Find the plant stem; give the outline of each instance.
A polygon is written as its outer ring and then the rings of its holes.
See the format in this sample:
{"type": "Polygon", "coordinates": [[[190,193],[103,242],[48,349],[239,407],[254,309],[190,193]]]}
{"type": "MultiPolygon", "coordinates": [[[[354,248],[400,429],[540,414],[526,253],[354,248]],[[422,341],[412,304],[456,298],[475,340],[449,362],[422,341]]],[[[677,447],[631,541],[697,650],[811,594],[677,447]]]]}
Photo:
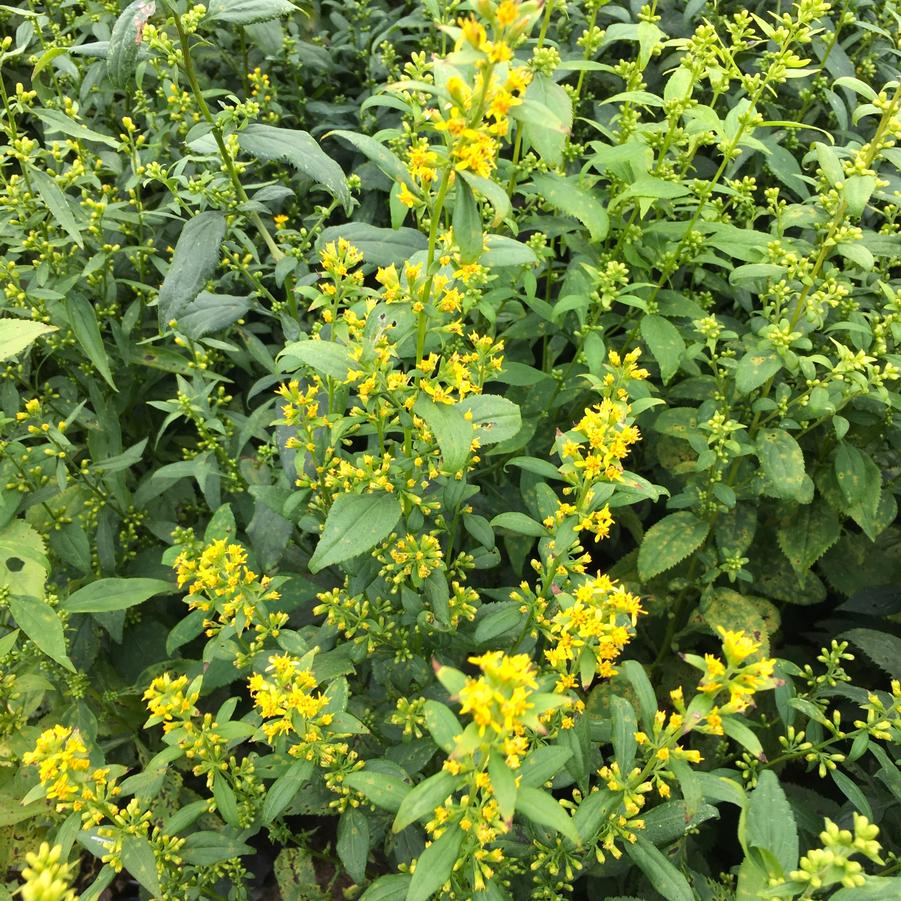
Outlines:
{"type": "MultiPolygon", "coordinates": [[[[249,199],[241,181],[233,159],[226,145],[221,127],[216,120],[207,104],[197,78],[190,52],[189,40],[179,15],[173,12],[173,20],[179,36],[182,59],[182,66],[202,115],[209,125],[227,173],[234,187],[238,199],[243,203],[247,203],[249,199]]],[[[256,212],[248,212],[248,217],[257,229],[275,261],[281,260],[284,256],[259,216],[256,212]]]]}

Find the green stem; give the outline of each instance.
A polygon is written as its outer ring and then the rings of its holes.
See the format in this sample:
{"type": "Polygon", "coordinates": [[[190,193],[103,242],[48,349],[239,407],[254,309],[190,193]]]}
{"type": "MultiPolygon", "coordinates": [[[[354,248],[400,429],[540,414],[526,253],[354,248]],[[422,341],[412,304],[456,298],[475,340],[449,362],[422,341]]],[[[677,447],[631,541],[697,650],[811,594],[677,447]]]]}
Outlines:
{"type": "Polygon", "coordinates": [[[427,278],[420,299],[422,310],[418,313],[416,363],[418,369],[421,365],[423,357],[428,318],[427,313],[427,305],[430,297],[434,274],[432,268],[434,262],[438,230],[449,185],[452,168],[450,164],[444,170],[432,211],[429,232],[426,268],[427,278]]]}
{"type": "MultiPolygon", "coordinates": [[[[234,187],[238,199],[243,203],[249,202],[249,198],[242,184],[232,156],[225,143],[222,129],[213,115],[203,95],[191,57],[189,40],[179,15],[173,12],[173,20],[179,37],[182,59],[182,66],[202,115],[209,125],[224,166],[234,187]]],[[[284,255],[277,245],[256,211],[246,214],[258,231],[276,262],[282,259],[284,255]]]]}

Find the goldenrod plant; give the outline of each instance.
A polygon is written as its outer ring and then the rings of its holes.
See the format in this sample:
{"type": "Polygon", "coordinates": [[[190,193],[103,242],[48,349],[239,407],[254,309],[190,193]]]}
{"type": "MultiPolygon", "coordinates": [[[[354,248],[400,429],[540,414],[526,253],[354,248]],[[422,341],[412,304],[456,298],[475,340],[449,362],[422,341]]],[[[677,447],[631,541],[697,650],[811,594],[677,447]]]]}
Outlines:
{"type": "Polygon", "coordinates": [[[894,1],[572,0],[155,0],[25,3],[0,7],[0,865],[0,901],[263,899],[418,901],[821,899],[883,901],[901,896],[901,531],[898,527],[901,291],[899,13],[894,1]]]}

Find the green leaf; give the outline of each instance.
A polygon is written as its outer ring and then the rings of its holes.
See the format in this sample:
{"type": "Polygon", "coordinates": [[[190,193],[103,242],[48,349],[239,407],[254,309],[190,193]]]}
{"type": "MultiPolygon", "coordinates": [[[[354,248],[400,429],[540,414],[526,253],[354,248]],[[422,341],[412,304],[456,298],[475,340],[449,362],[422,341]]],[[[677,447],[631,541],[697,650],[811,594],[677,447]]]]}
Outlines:
{"type": "Polygon", "coordinates": [[[379,492],[365,495],[344,494],[338,497],[329,510],[322,534],[309,564],[310,570],[315,573],[326,567],[341,563],[367,551],[389,535],[400,518],[401,508],[397,499],[388,493],[379,492]]]}
{"type": "Polygon", "coordinates": [[[701,547],[706,539],[709,531],[709,524],[689,511],[680,511],[666,516],[649,529],[645,534],[639,550],[638,561],[638,571],[642,580],[646,581],[672,568],[701,547]]]}
{"type": "Polygon", "coordinates": [[[28,347],[42,335],[58,330],[54,327],[40,322],[8,318],[0,318],[0,362],[9,359],[28,347]]]}
{"type": "Polygon", "coordinates": [[[60,132],[74,138],[103,144],[114,149],[118,149],[119,141],[109,136],[97,132],[77,122],[72,118],[59,110],[39,108],[34,108],[29,111],[44,123],[46,132],[60,132]]]}
{"type": "Polygon", "coordinates": [[[302,365],[306,365],[327,376],[341,380],[347,379],[348,369],[353,368],[354,362],[346,346],[324,340],[306,339],[289,343],[279,354],[282,369],[288,371],[296,370],[302,365]]]}
{"type": "Polygon", "coordinates": [[[739,743],[759,760],[762,761],[766,759],[762,746],[758,738],[744,722],[732,716],[723,718],[723,729],[726,735],[739,743]]]}
{"type": "Polygon", "coordinates": [[[411,190],[418,191],[417,187],[411,179],[407,168],[399,158],[381,143],[372,137],[354,132],[343,130],[335,130],[328,133],[326,137],[337,137],[351,144],[379,167],[393,181],[405,183],[411,190]]]}
{"type": "Polygon", "coordinates": [[[764,770],[759,775],[757,787],[751,792],[748,806],[745,812],[745,840],[749,847],[760,847],[770,852],[782,867],[783,875],[797,869],[799,850],[798,834],[793,811],[775,773],[771,770],[764,770]]]}
{"type": "Polygon", "coordinates": [[[633,660],[623,661],[620,667],[622,674],[629,680],[636,695],[638,701],[642,724],[647,731],[651,729],[657,709],[657,702],[655,693],[644,666],[640,662],[633,660]]]}
{"type": "Polygon", "coordinates": [[[459,404],[436,404],[422,392],[414,403],[413,412],[423,419],[434,435],[442,454],[445,470],[452,473],[458,472],[465,464],[469,456],[474,432],[472,423],[467,421],[459,404]]]}
{"type": "Polygon", "coordinates": [[[829,775],[835,784],[846,798],[853,804],[856,809],[871,821],[873,820],[873,812],[868,801],[866,796],[854,781],[853,781],[839,769],[829,770],[829,775]]]}
{"type": "Polygon", "coordinates": [[[855,217],[860,217],[863,213],[870,198],[876,187],[876,176],[864,175],[854,175],[845,179],[842,189],[849,213],[855,217]]]}
{"type": "Polygon", "coordinates": [[[317,248],[321,248],[327,243],[343,237],[363,253],[366,263],[378,266],[401,265],[417,252],[426,250],[428,240],[420,231],[410,228],[381,228],[362,222],[353,222],[345,225],[333,226],[324,230],[317,240],[317,248]]]}
{"type": "Polygon", "coordinates": [[[677,371],[686,349],[685,343],[678,329],[668,320],[661,316],[654,314],[641,317],[640,330],[643,338],[660,367],[662,381],[666,384],[677,371]]]}
{"type": "Polygon", "coordinates": [[[520,772],[522,779],[521,785],[537,788],[550,780],[560,772],[573,755],[573,751],[569,748],[556,745],[546,745],[537,748],[528,754],[523,762],[520,772]]]}
{"type": "Polygon", "coordinates": [[[349,806],[341,815],[338,822],[337,833],[336,851],[343,865],[356,884],[364,883],[370,843],[370,836],[367,818],[361,810],[349,806]]]}
{"type": "Polygon", "coordinates": [[[424,780],[413,788],[402,801],[395,818],[392,829],[396,834],[408,826],[424,817],[431,817],[437,807],[443,803],[453,792],[459,781],[457,777],[448,772],[441,771],[424,780]]]}
{"type": "Polygon", "coordinates": [[[498,803],[498,809],[505,822],[511,822],[516,806],[516,800],[518,792],[516,778],[503,757],[496,752],[492,752],[489,760],[488,771],[493,793],[498,803]]]}
{"type": "Polygon", "coordinates": [[[260,159],[268,161],[285,160],[302,173],[321,185],[347,209],[352,205],[352,198],[344,173],[340,166],[322,150],[319,144],[308,132],[259,124],[252,124],[237,134],[241,149],[260,159]]]}
{"type": "Polygon", "coordinates": [[[717,808],[708,804],[701,804],[693,814],[685,800],[676,800],[663,803],[652,809],[644,816],[645,826],[641,834],[656,846],[667,844],[681,837],[704,822],[719,816],[717,808]]]}
{"type": "Polygon", "coordinates": [[[634,762],[637,746],[635,734],[638,730],[637,719],[632,705],[624,698],[613,694],[610,699],[612,710],[612,741],[616,759],[621,773],[629,773],[634,762]]]}
{"type": "Polygon", "coordinates": [[[251,309],[252,301],[251,297],[212,293],[202,290],[178,319],[178,329],[186,336],[195,340],[228,327],[240,319],[251,309]]]}
{"type": "Polygon", "coordinates": [[[359,901],[405,901],[407,890],[411,880],[411,876],[404,874],[391,874],[380,877],[370,885],[361,897],[359,901]]]}
{"type": "Polygon", "coordinates": [[[192,833],[186,838],[185,843],[179,854],[185,862],[197,866],[210,866],[232,858],[254,853],[254,849],[238,839],[217,831],[202,831],[192,833]]]}
{"type": "Polygon", "coordinates": [[[133,835],[126,835],[122,840],[121,860],[126,871],[145,889],[154,897],[159,897],[161,893],[155,858],[152,847],[147,839],[141,836],[133,835]]]}
{"type": "Polygon", "coordinates": [[[467,263],[473,262],[481,256],[483,249],[483,238],[481,216],[470,188],[465,180],[459,180],[457,184],[452,220],[454,241],[459,248],[462,262],[467,263]]]}
{"type": "Polygon", "coordinates": [[[572,101],[564,88],[547,75],[538,73],[533,78],[527,89],[523,102],[511,110],[511,117],[523,123],[523,133],[526,140],[550,166],[559,166],[563,161],[563,151],[573,124],[572,101]]]}
{"type": "Polygon", "coordinates": [[[551,829],[572,841],[577,846],[581,844],[579,834],[571,817],[553,796],[544,791],[523,785],[519,790],[516,801],[516,811],[538,825],[551,829]]]}
{"type": "Polygon", "coordinates": [[[448,754],[454,752],[457,737],[462,734],[463,728],[456,716],[446,705],[438,701],[430,699],[425,701],[424,712],[426,727],[437,745],[448,754]]]}
{"type": "Polygon", "coordinates": [[[648,879],[654,889],[669,901],[695,901],[695,896],[685,876],[649,841],[640,834],[636,834],[636,841],[632,843],[626,842],[624,846],[627,853],[648,879]]]}
{"type": "Polygon", "coordinates": [[[765,429],[760,432],[757,439],[757,454],[765,476],[779,496],[789,498],[797,498],[804,486],[806,474],[803,452],[795,438],[783,429],[765,429]]]}
{"type": "Polygon", "coordinates": [[[841,526],[838,516],[833,509],[824,503],[814,503],[794,507],[779,528],[777,535],[780,547],[798,576],[803,579],[807,572],[841,537],[841,526]]]}
{"type": "Polygon", "coordinates": [[[782,361],[778,354],[772,350],[762,349],[748,352],[739,360],[735,370],[735,386],[737,391],[742,394],[748,394],[760,387],[782,369],[782,361]]]}
{"type": "Polygon", "coordinates": [[[464,834],[459,825],[454,825],[443,833],[441,837],[428,846],[419,857],[406,895],[406,901],[427,901],[435,895],[449,878],[456,862],[463,842],[464,834]]]}
{"type": "Polygon", "coordinates": [[[67,656],[63,626],[56,611],[44,601],[35,597],[11,596],[8,602],[10,611],[17,625],[34,643],[41,651],[67,669],[75,673],[75,668],[67,656]]]}
{"type": "Polygon", "coordinates": [[[213,777],[213,796],[218,812],[226,823],[233,826],[239,826],[240,820],[238,807],[235,793],[224,774],[217,771],[213,777]]]}
{"type": "Polygon", "coordinates": [[[830,897],[830,901],[896,901],[901,895],[901,877],[884,878],[872,876],[868,876],[863,886],[841,889],[830,897]]]}
{"type": "Polygon", "coordinates": [[[78,341],[88,358],[110,387],[117,391],[111,371],[109,361],[94,308],[88,300],[77,295],[68,295],[65,300],[65,305],[68,321],[78,341]]]}
{"type": "Polygon", "coordinates": [[[578,181],[553,174],[538,174],[533,175],[532,181],[539,194],[545,202],[564,213],[577,219],[587,228],[592,240],[596,242],[604,241],[609,229],[609,218],[605,209],[592,195],[589,189],[580,185],[578,181]]]}
{"type": "Polygon", "coordinates": [[[345,778],[345,784],[352,789],[361,793],[376,806],[390,812],[398,811],[405,797],[411,790],[409,785],[400,778],[385,773],[365,769],[349,773],[345,778]]]}
{"type": "Polygon", "coordinates": [[[175,587],[172,583],[152,578],[108,578],[97,580],[76,591],[59,605],[70,613],[101,613],[126,609],[142,603],[154,596],[175,591],[175,587]]]}
{"type": "Polygon", "coordinates": [[[156,10],[156,3],[152,0],[135,0],[118,17],[113,27],[108,46],[106,68],[109,79],[115,87],[124,87],[134,74],[142,47],[142,37],[144,26],[156,10]]]}
{"type": "Polygon", "coordinates": [[[491,227],[496,227],[507,217],[512,214],[512,204],[505,188],[490,179],[478,176],[468,171],[458,171],[458,176],[462,178],[473,191],[483,195],[495,210],[495,217],[491,223],[491,227]]]}
{"type": "Polygon", "coordinates": [[[184,224],[177,242],[173,258],[158,295],[158,313],[161,330],[166,328],[171,319],[177,320],[181,314],[189,310],[191,302],[195,300],[216,268],[226,231],[226,220],[222,214],[214,211],[206,211],[195,216],[184,224]]]}
{"type": "Polygon", "coordinates": [[[901,679],[901,638],[886,631],[878,631],[874,629],[856,628],[844,632],[840,637],[852,643],[863,651],[873,662],[887,673],[894,679],[901,679]]]}
{"type": "Polygon", "coordinates": [[[240,25],[249,25],[272,20],[297,11],[297,7],[288,0],[210,0],[207,12],[207,20],[240,25]]]}
{"type": "Polygon", "coordinates": [[[882,485],[880,469],[867,454],[843,440],[839,445],[835,458],[835,473],[842,495],[850,508],[874,516],[878,507],[882,485]]]}
{"type": "Polygon", "coordinates": [[[545,537],[549,534],[545,526],[523,513],[513,511],[500,514],[490,521],[491,528],[499,528],[519,534],[534,537],[545,537]]]}
{"type": "Polygon", "coordinates": [[[268,789],[261,813],[261,819],[264,824],[271,823],[293,800],[302,786],[309,778],[313,769],[312,761],[302,760],[297,760],[276,779],[268,789]]]}
{"type": "Polygon", "coordinates": [[[40,169],[29,165],[28,170],[30,179],[37,189],[53,218],[79,248],[83,248],[84,244],[80,230],[66,196],[54,179],[40,169]]]}
{"type": "Polygon", "coordinates": [[[515,436],[520,430],[522,426],[520,407],[506,398],[496,395],[483,394],[470,396],[460,402],[459,406],[463,411],[472,413],[472,423],[475,429],[473,436],[484,446],[499,443],[515,436]]]}

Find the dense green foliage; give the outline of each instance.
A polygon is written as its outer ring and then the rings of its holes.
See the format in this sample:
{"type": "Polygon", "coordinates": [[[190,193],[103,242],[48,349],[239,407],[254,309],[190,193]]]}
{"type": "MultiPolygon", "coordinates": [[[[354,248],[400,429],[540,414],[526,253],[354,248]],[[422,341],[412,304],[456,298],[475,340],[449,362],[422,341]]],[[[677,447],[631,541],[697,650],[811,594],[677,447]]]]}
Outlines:
{"type": "Polygon", "coordinates": [[[474,899],[893,899],[901,895],[901,483],[901,282],[900,15],[893,2],[607,2],[603,0],[322,0],[307,8],[286,0],[79,2],[0,7],[0,613],[0,896],[36,901],[109,898],[474,899]]]}

